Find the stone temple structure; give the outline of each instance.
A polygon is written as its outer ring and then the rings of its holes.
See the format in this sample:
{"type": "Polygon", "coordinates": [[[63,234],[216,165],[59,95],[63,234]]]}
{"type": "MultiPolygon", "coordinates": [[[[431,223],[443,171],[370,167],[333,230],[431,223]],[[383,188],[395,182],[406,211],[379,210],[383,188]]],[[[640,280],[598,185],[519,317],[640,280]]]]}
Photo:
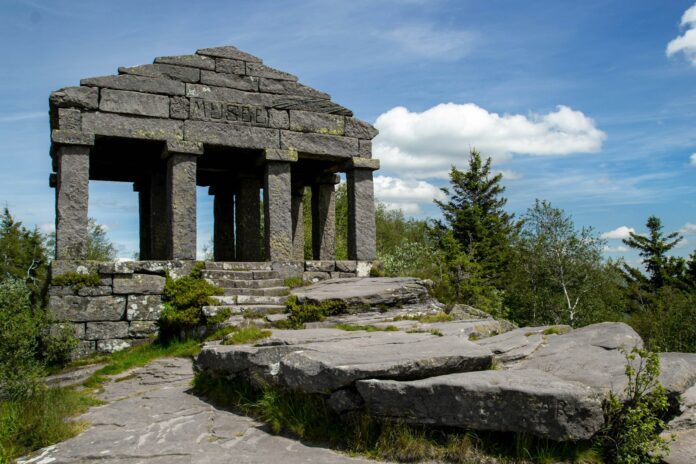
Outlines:
{"type": "MultiPolygon", "coordinates": [[[[128,322],[129,331],[133,324],[125,309],[122,316],[97,317],[84,314],[104,312],[104,305],[129,306],[128,299],[162,292],[143,285],[139,273],[147,280],[196,259],[196,190],[203,185],[214,198],[214,258],[218,262],[239,264],[211,266],[211,271],[234,270],[277,272],[269,278],[314,272],[325,273],[320,277],[352,276],[375,258],[373,171],[379,168],[379,162],[371,157],[371,141],[378,131],[369,124],[353,117],[350,110],[332,101],[329,95],[299,83],[296,76],[265,66],[260,59],[231,46],[197,50],[193,55],[157,57],[153,64],[118,68],[118,75],[82,79],[79,86],[60,89],[50,95],[51,153],[53,168],[50,181],[56,192],[56,259],[52,273],[98,270],[103,280],[102,290],[91,289],[81,296],[67,289],[51,288],[51,306],[58,319],[88,324],[83,329],[89,332],[89,323],[128,322]],[[91,180],[130,182],[139,197],[140,262],[99,264],[85,262],[88,230],[88,189],[91,180]],[[335,262],[335,189],[340,173],[345,173],[348,187],[348,262],[335,262]],[[303,195],[306,187],[311,187],[313,261],[305,262],[304,250],[303,195]],[[115,282],[119,279],[140,280],[138,292],[115,282]]],[[[118,334],[126,333],[122,323],[118,334]]]]}

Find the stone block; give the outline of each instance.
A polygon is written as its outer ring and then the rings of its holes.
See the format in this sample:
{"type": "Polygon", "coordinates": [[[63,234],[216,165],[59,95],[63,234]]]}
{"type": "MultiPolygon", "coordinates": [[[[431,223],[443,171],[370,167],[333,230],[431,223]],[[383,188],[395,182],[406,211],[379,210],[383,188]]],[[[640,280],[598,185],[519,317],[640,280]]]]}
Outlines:
{"type": "Polygon", "coordinates": [[[292,81],[285,80],[267,79],[261,78],[259,84],[259,91],[261,92],[275,94],[292,95],[310,97],[320,99],[329,100],[331,95],[292,81]]]}
{"type": "Polygon", "coordinates": [[[260,63],[248,62],[246,64],[246,74],[250,76],[260,77],[281,80],[292,81],[296,81],[298,80],[297,76],[269,67],[260,63]]]}
{"type": "Polygon", "coordinates": [[[117,322],[86,322],[85,338],[89,340],[97,340],[113,338],[123,338],[128,336],[129,323],[125,321],[121,321],[117,322]]]}
{"type": "Polygon", "coordinates": [[[347,164],[348,169],[362,169],[374,171],[380,169],[380,161],[377,159],[372,159],[361,157],[352,157],[347,164]]]}
{"type": "Polygon", "coordinates": [[[265,127],[269,126],[267,109],[263,106],[202,99],[192,96],[190,104],[190,119],[217,122],[243,123],[258,126],[265,127]]]}
{"type": "Polygon", "coordinates": [[[99,270],[100,274],[131,274],[134,272],[133,267],[134,262],[130,261],[112,261],[108,262],[101,262],[99,265],[99,270]]]}
{"type": "Polygon", "coordinates": [[[186,140],[195,141],[211,144],[243,148],[263,149],[268,148],[279,148],[279,142],[278,130],[231,123],[218,123],[199,121],[185,121],[184,126],[184,136],[186,140]]]}
{"type": "Polygon", "coordinates": [[[215,71],[219,73],[236,74],[241,75],[245,75],[245,66],[244,61],[229,59],[219,58],[214,60],[216,64],[215,71]]]}
{"type": "Polygon", "coordinates": [[[352,111],[327,99],[308,96],[292,95],[286,95],[258,94],[273,98],[271,107],[281,110],[300,110],[343,115],[346,116],[352,116],[352,111]]]}
{"type": "Polygon", "coordinates": [[[105,296],[91,297],[69,296],[50,296],[48,306],[55,320],[62,321],[87,322],[88,321],[119,321],[124,317],[126,304],[126,298],[122,296],[105,296]]]}
{"type": "Polygon", "coordinates": [[[291,277],[302,277],[304,271],[304,267],[302,263],[298,262],[272,262],[272,268],[274,272],[277,272],[279,278],[285,279],[291,277]]]}
{"type": "Polygon", "coordinates": [[[75,295],[76,293],[75,289],[71,286],[55,286],[51,285],[48,289],[48,296],[58,296],[75,295]]]}
{"type": "Polygon", "coordinates": [[[261,59],[245,52],[244,52],[233,46],[226,46],[222,47],[206,48],[197,50],[195,54],[221,58],[226,58],[255,63],[262,63],[261,59]]]}
{"type": "Polygon", "coordinates": [[[119,67],[118,72],[121,74],[135,75],[156,78],[170,79],[184,82],[195,83],[199,81],[201,73],[200,69],[189,67],[180,66],[168,64],[161,64],[157,63],[130,67],[119,67]]]}
{"type": "Polygon", "coordinates": [[[50,325],[49,332],[50,337],[58,337],[62,336],[66,332],[78,339],[85,339],[85,323],[76,323],[65,322],[61,323],[55,323],[50,325]]]}
{"type": "Polygon", "coordinates": [[[185,83],[171,80],[130,75],[119,75],[117,76],[107,76],[83,79],[79,82],[83,86],[100,87],[121,90],[128,90],[140,92],[169,95],[185,95],[185,83]]]}
{"type": "Polygon", "coordinates": [[[375,127],[370,124],[353,117],[348,117],[350,118],[346,118],[345,125],[345,132],[346,136],[369,140],[373,139],[379,132],[375,127]]]}
{"type": "Polygon", "coordinates": [[[192,270],[196,263],[188,260],[162,260],[158,261],[154,260],[148,261],[134,261],[131,266],[135,273],[155,274],[164,276],[167,271],[173,279],[189,274],[192,270]]]}
{"type": "Polygon", "coordinates": [[[126,319],[130,321],[140,320],[153,321],[158,320],[161,313],[164,308],[161,297],[158,295],[129,295],[127,298],[126,319]]]}
{"type": "Polygon", "coordinates": [[[343,260],[337,260],[335,263],[335,267],[336,271],[347,273],[352,273],[356,272],[357,268],[357,261],[343,260]]]}
{"type": "Polygon", "coordinates": [[[71,356],[72,359],[78,359],[90,356],[96,352],[96,343],[93,341],[82,340],[78,344],[76,348],[72,351],[71,356]]]}
{"type": "Polygon", "coordinates": [[[51,262],[50,271],[52,278],[68,273],[89,274],[93,272],[100,272],[100,262],[96,261],[78,260],[55,260],[51,262]]]}
{"type": "Polygon", "coordinates": [[[273,128],[282,129],[289,129],[289,116],[288,111],[269,109],[268,113],[269,117],[269,127],[273,128]]]}
{"type": "Polygon", "coordinates": [[[170,64],[180,66],[184,66],[197,68],[210,70],[214,70],[216,65],[214,59],[206,56],[196,55],[180,55],[178,56],[173,56],[157,57],[154,61],[155,63],[170,64]]]}
{"type": "Polygon", "coordinates": [[[123,350],[129,348],[135,344],[135,341],[131,339],[106,339],[96,341],[96,351],[102,353],[112,353],[123,350]]]}
{"type": "Polygon", "coordinates": [[[111,285],[101,285],[99,286],[86,286],[81,288],[77,291],[77,295],[86,297],[95,296],[103,296],[110,295],[114,292],[111,285]]]}
{"type": "Polygon", "coordinates": [[[181,121],[175,121],[166,119],[126,116],[115,114],[95,112],[83,114],[83,131],[87,133],[110,136],[152,140],[183,139],[183,125],[181,121]]]}
{"type": "Polygon", "coordinates": [[[367,140],[359,139],[359,143],[358,156],[369,159],[372,158],[372,142],[371,140],[367,140]]]}
{"type": "Polygon", "coordinates": [[[298,154],[296,150],[290,149],[286,149],[268,148],[264,150],[264,155],[263,159],[267,162],[271,161],[288,162],[298,162],[298,154]]]}
{"type": "Polygon", "coordinates": [[[329,272],[309,272],[305,271],[302,276],[304,281],[307,282],[316,283],[321,281],[330,279],[331,277],[329,272]]]}
{"type": "Polygon", "coordinates": [[[357,261],[356,270],[357,277],[369,277],[373,265],[372,261],[357,261]]]}
{"type": "Polygon", "coordinates": [[[290,110],[289,115],[290,121],[289,126],[290,130],[300,132],[312,132],[316,133],[343,136],[345,127],[344,116],[295,110],[290,110]]]}
{"type": "Polygon", "coordinates": [[[248,76],[244,76],[236,74],[231,74],[208,71],[202,71],[200,81],[202,84],[229,88],[247,91],[258,91],[258,81],[248,76]]]}
{"type": "Polygon", "coordinates": [[[90,87],[71,87],[63,88],[52,93],[51,94],[49,100],[51,105],[63,108],[73,108],[96,109],[98,106],[98,89],[90,87]]]}
{"type": "Polygon", "coordinates": [[[162,95],[157,95],[128,91],[105,89],[101,91],[100,107],[101,111],[165,118],[169,118],[169,97],[162,95]]]}
{"type": "Polygon", "coordinates": [[[268,107],[273,106],[273,95],[263,94],[244,91],[230,88],[204,85],[202,84],[186,84],[186,96],[190,98],[199,98],[208,100],[212,100],[230,103],[235,103],[262,106],[268,107]]]}
{"type": "Polygon", "coordinates": [[[188,98],[184,97],[170,97],[170,117],[174,119],[188,119],[190,112],[190,103],[188,98]]]}
{"type": "Polygon", "coordinates": [[[353,278],[357,277],[357,273],[355,272],[338,272],[338,278],[353,278]]]}
{"type": "Polygon", "coordinates": [[[80,132],[81,130],[81,111],[77,109],[71,108],[58,108],[58,127],[60,130],[64,130],[80,132]]]}
{"type": "Polygon", "coordinates": [[[157,334],[158,328],[156,321],[132,321],[129,328],[128,332],[128,336],[134,338],[146,338],[151,337],[157,334]]]}
{"type": "Polygon", "coordinates": [[[280,148],[293,148],[299,152],[345,158],[349,158],[356,155],[358,151],[358,139],[353,138],[311,133],[303,133],[281,130],[280,133],[280,148]]]}
{"type": "Polygon", "coordinates": [[[157,275],[145,274],[133,274],[126,276],[116,276],[113,281],[113,290],[114,294],[127,294],[160,295],[164,292],[165,277],[157,275]]]}
{"type": "Polygon", "coordinates": [[[94,145],[94,134],[90,134],[76,131],[62,130],[52,130],[51,135],[51,140],[54,144],[61,145],[79,145],[90,146],[94,145]]]}
{"type": "Polygon", "coordinates": [[[332,272],[336,270],[335,261],[323,260],[310,260],[305,262],[305,271],[312,272],[332,272]]]}
{"type": "Polygon", "coordinates": [[[203,143],[184,140],[167,140],[165,143],[165,147],[163,151],[163,158],[167,158],[173,154],[196,155],[202,155],[204,151],[203,143]]]}

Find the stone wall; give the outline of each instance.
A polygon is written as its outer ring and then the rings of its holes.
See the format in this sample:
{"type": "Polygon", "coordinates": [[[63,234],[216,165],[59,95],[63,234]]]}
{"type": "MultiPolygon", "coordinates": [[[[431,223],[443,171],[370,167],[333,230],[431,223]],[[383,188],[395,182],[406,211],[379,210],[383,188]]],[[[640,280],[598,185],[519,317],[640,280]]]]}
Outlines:
{"type": "Polygon", "coordinates": [[[313,260],[304,262],[303,280],[315,283],[323,280],[339,278],[362,277],[368,277],[372,268],[373,263],[369,261],[339,260],[335,261],[331,260],[313,260]]]}
{"type": "Polygon", "coordinates": [[[80,358],[98,352],[112,352],[131,346],[155,336],[157,332],[156,322],[162,309],[162,295],[164,288],[166,270],[174,277],[188,274],[196,262],[190,261],[154,261],[108,262],[56,260],[51,265],[51,284],[48,290],[50,311],[55,321],[52,331],[57,331],[68,325],[80,341],[79,346],[74,355],[80,358]],[[53,285],[53,279],[69,273],[86,274],[98,274],[101,282],[96,286],[63,286],[53,285]]]}

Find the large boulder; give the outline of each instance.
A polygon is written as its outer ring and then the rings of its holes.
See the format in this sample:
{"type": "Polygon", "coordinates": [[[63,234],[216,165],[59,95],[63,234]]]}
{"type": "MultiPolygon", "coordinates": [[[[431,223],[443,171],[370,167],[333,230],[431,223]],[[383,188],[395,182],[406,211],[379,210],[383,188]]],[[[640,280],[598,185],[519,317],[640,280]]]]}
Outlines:
{"type": "Polygon", "coordinates": [[[475,430],[486,430],[530,433],[540,437],[556,440],[581,440],[591,438],[604,424],[601,400],[590,388],[575,382],[568,382],[541,371],[532,370],[500,371],[491,370],[447,375],[412,381],[376,380],[357,381],[356,387],[364,402],[368,413],[384,417],[395,418],[416,424],[460,427],[475,430]]]}
{"type": "Polygon", "coordinates": [[[666,464],[693,464],[696,459],[696,386],[692,386],[681,395],[681,414],[669,422],[667,430],[663,435],[665,439],[669,440],[670,454],[663,459],[666,464]]]}

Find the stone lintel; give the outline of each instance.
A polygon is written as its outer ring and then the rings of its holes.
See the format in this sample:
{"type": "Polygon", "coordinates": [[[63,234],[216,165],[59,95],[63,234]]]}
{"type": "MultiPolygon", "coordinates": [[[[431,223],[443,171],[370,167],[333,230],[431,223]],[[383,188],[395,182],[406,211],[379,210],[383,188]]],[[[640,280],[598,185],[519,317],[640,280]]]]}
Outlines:
{"type": "Polygon", "coordinates": [[[264,150],[263,161],[268,162],[298,162],[298,151],[291,148],[287,149],[268,148],[264,150]]]}
{"type": "Polygon", "coordinates": [[[52,153],[55,153],[58,146],[65,145],[93,146],[95,138],[94,134],[75,131],[62,130],[56,129],[51,132],[52,149],[52,153]]]}

